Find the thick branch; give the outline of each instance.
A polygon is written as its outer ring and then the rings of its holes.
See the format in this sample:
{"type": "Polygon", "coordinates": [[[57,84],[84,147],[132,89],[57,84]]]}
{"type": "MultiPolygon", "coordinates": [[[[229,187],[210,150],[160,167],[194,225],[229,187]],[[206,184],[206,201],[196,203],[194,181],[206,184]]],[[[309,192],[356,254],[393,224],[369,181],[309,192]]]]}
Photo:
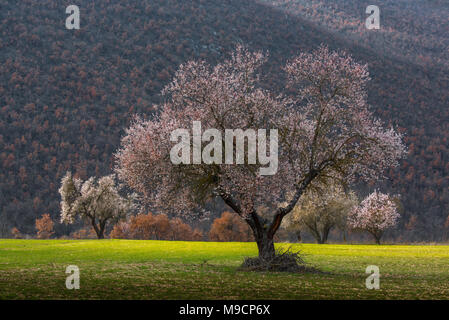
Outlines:
{"type": "Polygon", "coordinates": [[[226,204],[230,207],[249,224],[253,232],[257,232],[257,234],[261,234],[263,230],[259,217],[255,211],[253,211],[248,215],[242,216],[242,210],[240,206],[229,194],[221,192],[220,196],[226,204]]]}
{"type": "Polygon", "coordinates": [[[286,215],[291,212],[302,195],[313,180],[320,172],[313,169],[309,174],[306,179],[303,180],[296,190],[295,194],[293,198],[286,207],[280,208],[277,211],[269,228],[269,236],[273,236],[279,228],[284,217],[286,215]]]}

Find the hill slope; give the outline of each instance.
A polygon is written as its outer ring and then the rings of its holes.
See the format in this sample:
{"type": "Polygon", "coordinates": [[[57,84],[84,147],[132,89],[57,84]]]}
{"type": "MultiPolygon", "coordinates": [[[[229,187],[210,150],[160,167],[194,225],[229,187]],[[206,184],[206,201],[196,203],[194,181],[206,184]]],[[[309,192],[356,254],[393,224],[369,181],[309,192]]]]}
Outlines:
{"type": "MultiPolygon", "coordinates": [[[[26,0],[18,2],[0,1],[0,230],[3,234],[14,225],[26,233],[34,232],[34,219],[47,211],[55,218],[59,213],[58,183],[65,172],[70,169],[82,178],[110,173],[113,165],[112,155],[131,116],[137,112],[150,115],[154,111],[153,104],[160,101],[159,92],[170,79],[179,64],[193,58],[201,58],[214,62],[221,59],[239,43],[244,43],[255,49],[269,50],[271,56],[264,85],[282,88],[283,80],[278,67],[301,50],[310,50],[324,42],[334,49],[347,49],[359,60],[368,63],[373,80],[370,89],[370,101],[379,116],[386,122],[398,126],[407,136],[406,140],[410,153],[399,170],[391,172],[388,187],[402,194],[405,208],[401,236],[411,239],[438,240],[444,235],[443,222],[449,212],[449,132],[448,85],[447,76],[433,68],[416,64],[410,60],[391,57],[359,44],[339,33],[331,32],[302,17],[256,1],[240,0],[200,0],[186,1],[164,0],[140,1],[134,0],[93,2],[85,0],[77,1],[81,11],[81,31],[65,30],[65,1],[26,0]],[[403,229],[413,215],[417,217],[411,232],[403,229]]],[[[67,231],[66,227],[58,226],[58,233],[67,231]]]]}

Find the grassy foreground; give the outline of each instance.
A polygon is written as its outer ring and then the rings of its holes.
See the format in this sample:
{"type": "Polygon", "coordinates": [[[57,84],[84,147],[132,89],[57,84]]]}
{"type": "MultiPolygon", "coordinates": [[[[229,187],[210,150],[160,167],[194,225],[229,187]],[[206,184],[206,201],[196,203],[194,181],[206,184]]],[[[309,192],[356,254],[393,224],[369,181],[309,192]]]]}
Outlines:
{"type": "MultiPolygon", "coordinates": [[[[298,274],[241,272],[236,270],[246,256],[253,256],[257,254],[256,244],[252,243],[177,242],[163,241],[108,240],[0,240],[0,299],[449,299],[449,246],[415,246],[335,245],[295,244],[292,249],[301,249],[307,262],[330,274],[298,274]],[[381,277],[379,290],[368,290],[365,286],[365,270],[368,265],[378,265],[381,277]],[[77,265],[80,270],[80,290],[69,290],[65,288],[66,270],[67,265],[77,265]]],[[[290,246],[285,243],[277,246],[290,246]]]]}

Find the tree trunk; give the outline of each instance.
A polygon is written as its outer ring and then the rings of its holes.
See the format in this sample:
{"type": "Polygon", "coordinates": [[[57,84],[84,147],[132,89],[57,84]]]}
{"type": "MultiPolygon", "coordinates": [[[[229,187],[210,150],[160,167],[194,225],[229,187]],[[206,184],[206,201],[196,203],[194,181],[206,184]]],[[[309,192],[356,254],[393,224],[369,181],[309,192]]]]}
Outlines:
{"type": "Polygon", "coordinates": [[[247,223],[252,231],[255,240],[258,247],[259,258],[266,260],[271,260],[275,257],[274,236],[277,228],[272,228],[272,226],[268,226],[268,224],[266,220],[260,217],[254,212],[251,216],[245,219],[247,223]]]}
{"type": "Polygon", "coordinates": [[[380,244],[380,239],[382,236],[382,234],[378,234],[377,232],[371,232],[372,236],[373,234],[374,239],[376,242],[376,244],[380,244]]]}
{"type": "Polygon", "coordinates": [[[301,242],[302,240],[301,236],[301,232],[300,231],[296,231],[296,234],[298,242],[301,242]]]}
{"type": "Polygon", "coordinates": [[[329,234],[331,229],[331,227],[328,227],[324,229],[322,235],[322,244],[323,244],[327,243],[329,234]]]}
{"type": "Polygon", "coordinates": [[[375,241],[377,245],[380,245],[381,244],[380,239],[380,237],[376,236],[375,237],[375,241]]]}
{"type": "Polygon", "coordinates": [[[99,239],[104,239],[104,233],[107,220],[108,219],[104,219],[106,220],[100,221],[100,230],[99,239]]]}
{"type": "Polygon", "coordinates": [[[377,245],[380,245],[381,244],[380,240],[382,236],[382,232],[372,232],[372,234],[374,238],[377,245]]]}
{"type": "Polygon", "coordinates": [[[330,230],[331,229],[324,229],[321,233],[317,230],[314,230],[313,235],[316,240],[317,244],[323,244],[327,243],[328,237],[330,230]]]}
{"type": "Polygon", "coordinates": [[[259,258],[266,260],[271,260],[275,255],[275,249],[274,244],[273,237],[269,235],[268,230],[267,231],[266,229],[261,232],[255,232],[255,236],[257,245],[258,246],[259,258]]]}
{"type": "Polygon", "coordinates": [[[98,239],[104,239],[104,232],[105,222],[103,223],[100,222],[100,227],[97,226],[95,222],[95,219],[91,219],[92,225],[96,233],[98,239]]]}
{"type": "Polygon", "coordinates": [[[312,234],[313,238],[314,237],[317,244],[321,244],[323,243],[322,240],[321,235],[318,231],[317,229],[311,228],[310,229],[310,230],[312,234]]]}

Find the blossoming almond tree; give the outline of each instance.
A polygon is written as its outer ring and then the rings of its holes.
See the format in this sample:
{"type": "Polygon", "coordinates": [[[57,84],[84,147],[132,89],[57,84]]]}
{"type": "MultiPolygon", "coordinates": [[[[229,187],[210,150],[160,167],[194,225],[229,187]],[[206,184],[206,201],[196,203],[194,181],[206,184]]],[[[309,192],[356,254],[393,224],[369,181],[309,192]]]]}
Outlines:
{"type": "Polygon", "coordinates": [[[389,228],[394,227],[397,223],[400,215],[397,211],[397,207],[393,199],[389,195],[381,193],[376,190],[363,200],[359,206],[354,207],[348,218],[348,224],[352,229],[365,230],[372,234],[377,244],[380,244],[380,240],[385,230],[389,228]]]}
{"type": "Polygon", "coordinates": [[[130,213],[135,209],[134,195],[129,195],[125,197],[120,195],[115,182],[115,175],[104,176],[98,179],[92,177],[85,181],[79,179],[73,178],[70,172],[66,172],[68,173],[63,177],[59,191],[61,198],[61,222],[72,224],[77,216],[89,220],[99,239],[103,239],[107,222],[116,222],[130,213]]]}
{"type": "MultiPolygon", "coordinates": [[[[367,66],[359,64],[345,53],[331,52],[324,45],[314,52],[301,54],[285,66],[289,86],[297,92],[295,97],[278,96],[260,87],[257,71],[267,58],[260,52],[253,53],[239,46],[229,59],[213,67],[201,61],[192,61],[180,66],[172,81],[163,91],[167,101],[159,106],[160,113],[151,120],[136,119],[122,139],[120,148],[116,154],[117,162],[116,170],[120,178],[142,195],[152,206],[186,215],[197,211],[207,201],[216,197],[220,198],[242,218],[246,221],[251,228],[259,249],[259,257],[269,259],[275,255],[273,238],[285,216],[290,213],[311,183],[316,180],[324,184],[332,180],[350,183],[359,178],[367,180],[380,178],[385,169],[397,165],[405,150],[400,135],[392,129],[385,129],[368,109],[365,87],[369,79],[367,66]],[[193,121],[200,121],[204,129],[213,128],[223,133],[227,129],[277,129],[279,134],[278,145],[278,169],[276,174],[263,176],[258,174],[263,165],[259,162],[234,165],[224,163],[174,164],[170,161],[170,153],[173,143],[170,139],[172,131],[179,128],[191,128],[193,121]]],[[[203,152],[211,152],[205,148],[203,152]]]]}

